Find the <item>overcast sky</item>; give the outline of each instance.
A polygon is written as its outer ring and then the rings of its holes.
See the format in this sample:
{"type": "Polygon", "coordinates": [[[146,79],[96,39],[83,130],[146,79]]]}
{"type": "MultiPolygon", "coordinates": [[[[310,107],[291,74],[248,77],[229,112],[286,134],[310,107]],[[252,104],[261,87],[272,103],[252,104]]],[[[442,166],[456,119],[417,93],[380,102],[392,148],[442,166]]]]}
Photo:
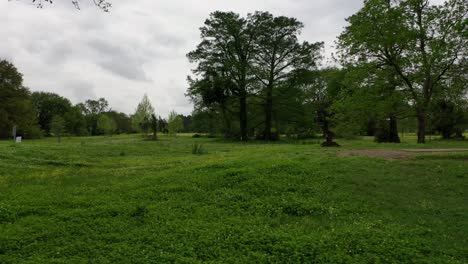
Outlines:
{"type": "Polygon", "coordinates": [[[192,110],[192,105],[184,95],[187,87],[186,77],[190,72],[191,67],[186,58],[186,53],[194,49],[199,41],[199,29],[210,13],[216,10],[233,11],[245,15],[256,10],[269,11],[276,15],[284,15],[296,17],[304,23],[305,27],[301,38],[311,42],[322,41],[326,42],[326,53],[333,52],[332,46],[335,38],[346,24],[344,19],[357,11],[362,5],[362,0],[163,0],[111,0],[113,7],[110,13],[104,13],[88,4],[92,1],[82,0],[82,7],[80,11],[74,9],[70,0],[54,1],[54,5],[45,5],[43,9],[38,9],[31,4],[32,0],[9,1],[0,0],[0,57],[12,61],[24,75],[25,85],[34,91],[47,91],[57,93],[68,98],[75,103],[104,96],[109,102],[112,109],[132,114],[142,96],[147,93],[159,115],[165,116],[173,109],[180,113],[189,114],[192,110]]]}

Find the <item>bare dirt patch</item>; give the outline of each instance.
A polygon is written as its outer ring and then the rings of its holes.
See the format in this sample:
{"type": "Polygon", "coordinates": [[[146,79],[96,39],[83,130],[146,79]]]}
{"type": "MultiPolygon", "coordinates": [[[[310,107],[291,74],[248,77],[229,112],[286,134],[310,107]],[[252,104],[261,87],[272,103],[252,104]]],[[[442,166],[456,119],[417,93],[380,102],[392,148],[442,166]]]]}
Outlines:
{"type": "Polygon", "coordinates": [[[418,153],[444,153],[463,152],[468,152],[468,149],[402,149],[402,151],[418,153]]]}
{"type": "Polygon", "coordinates": [[[424,155],[438,153],[444,153],[448,154],[453,153],[468,152],[468,149],[413,149],[391,150],[387,150],[365,149],[361,149],[357,150],[345,150],[338,152],[338,156],[361,156],[373,158],[380,158],[388,160],[405,160],[410,159],[418,155],[424,155]]]}
{"type": "Polygon", "coordinates": [[[409,159],[415,156],[415,153],[413,153],[397,150],[375,150],[365,149],[361,149],[359,150],[346,150],[338,152],[339,157],[340,156],[360,156],[374,158],[381,158],[389,160],[402,160],[409,159]]]}

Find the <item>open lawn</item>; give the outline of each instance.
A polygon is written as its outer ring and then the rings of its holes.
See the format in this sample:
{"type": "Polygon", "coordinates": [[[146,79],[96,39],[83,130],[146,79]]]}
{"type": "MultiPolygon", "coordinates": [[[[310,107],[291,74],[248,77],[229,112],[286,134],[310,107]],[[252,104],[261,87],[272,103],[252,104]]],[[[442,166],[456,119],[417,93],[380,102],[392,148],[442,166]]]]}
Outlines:
{"type": "Polygon", "coordinates": [[[468,152],[444,153],[409,152],[410,156],[394,159],[383,156],[361,155],[361,152],[428,148],[468,148],[468,141],[432,141],[423,146],[415,145],[414,138],[406,136],[403,140],[410,142],[397,145],[372,143],[372,139],[340,140],[340,149],[325,149],[320,147],[317,140],[268,144],[253,142],[247,144],[223,141],[219,139],[193,138],[187,135],[174,138],[162,136],[158,142],[144,141],[139,135],[89,138],[64,138],[61,145],[51,138],[17,144],[0,141],[0,263],[162,263],[166,262],[193,263],[201,262],[238,263],[254,262],[325,263],[468,263],[468,152]],[[194,142],[203,143],[204,155],[192,155],[192,146],[194,142]]]}

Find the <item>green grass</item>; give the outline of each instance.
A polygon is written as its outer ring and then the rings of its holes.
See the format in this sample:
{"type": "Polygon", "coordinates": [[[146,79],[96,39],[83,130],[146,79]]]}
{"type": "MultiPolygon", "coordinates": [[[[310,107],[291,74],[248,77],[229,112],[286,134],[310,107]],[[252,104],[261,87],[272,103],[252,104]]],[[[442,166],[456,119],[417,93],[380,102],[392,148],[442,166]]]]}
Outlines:
{"type": "MultiPolygon", "coordinates": [[[[53,139],[45,139],[18,144],[0,141],[0,263],[190,263],[205,262],[228,263],[268,263],[273,262],[316,263],[468,263],[468,153],[428,155],[408,160],[397,160],[335,155],[338,150],[320,148],[316,141],[268,144],[253,142],[247,144],[184,136],[175,138],[163,137],[157,142],[143,141],[138,135],[88,138],[65,138],[60,145],[53,139]],[[194,143],[203,144],[204,155],[192,155],[194,143]]],[[[399,145],[375,144],[368,138],[339,142],[343,149],[376,148],[422,148],[409,137],[405,137],[411,142],[399,145]]],[[[425,148],[468,147],[468,141],[431,141],[425,148]]]]}

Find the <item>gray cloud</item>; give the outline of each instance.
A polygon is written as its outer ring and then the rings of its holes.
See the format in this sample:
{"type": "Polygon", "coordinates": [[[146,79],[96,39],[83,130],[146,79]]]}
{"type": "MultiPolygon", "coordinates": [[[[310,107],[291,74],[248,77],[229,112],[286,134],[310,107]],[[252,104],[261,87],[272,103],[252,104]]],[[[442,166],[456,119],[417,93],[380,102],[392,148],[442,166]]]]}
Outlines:
{"type": "Polygon", "coordinates": [[[243,0],[179,0],[175,1],[133,0],[114,0],[111,13],[103,13],[92,6],[92,1],[81,1],[81,11],[75,10],[69,0],[57,1],[52,5],[47,5],[42,9],[38,9],[31,5],[29,0],[11,1],[2,0],[0,4],[0,33],[2,37],[0,44],[0,57],[9,59],[23,72],[26,85],[33,90],[43,90],[58,93],[69,98],[75,103],[91,98],[104,97],[109,100],[111,108],[131,114],[143,95],[147,93],[160,115],[165,116],[173,109],[184,114],[190,113],[192,107],[184,94],[187,86],[186,77],[190,72],[191,66],[184,55],[195,47],[199,41],[199,29],[210,13],[216,10],[235,11],[245,15],[256,10],[269,11],[277,15],[293,16],[304,22],[305,28],[301,38],[312,42],[325,40],[327,53],[333,52],[333,41],[345,25],[344,19],[358,10],[362,4],[362,0],[265,0],[261,1],[243,0]]]}

